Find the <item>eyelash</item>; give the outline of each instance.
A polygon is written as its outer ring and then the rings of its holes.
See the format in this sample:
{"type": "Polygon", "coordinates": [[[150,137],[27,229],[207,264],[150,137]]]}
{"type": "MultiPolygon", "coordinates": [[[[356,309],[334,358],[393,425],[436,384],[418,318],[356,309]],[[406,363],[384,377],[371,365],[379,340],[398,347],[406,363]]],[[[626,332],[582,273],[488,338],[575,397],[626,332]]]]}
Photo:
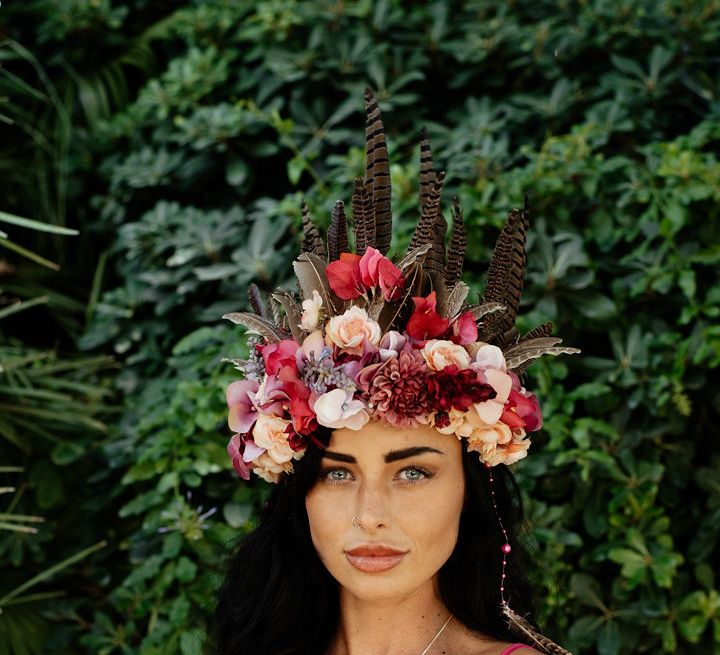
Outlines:
{"type": "MultiPolygon", "coordinates": [[[[419,472],[424,476],[416,480],[402,480],[402,482],[413,485],[424,481],[433,477],[435,475],[424,468],[417,466],[406,466],[397,473],[400,473],[410,470],[419,472]]],[[[338,467],[322,469],[319,476],[325,483],[333,485],[342,484],[348,480],[339,480],[330,478],[329,475],[334,472],[339,471],[350,473],[349,469],[338,467]]]]}

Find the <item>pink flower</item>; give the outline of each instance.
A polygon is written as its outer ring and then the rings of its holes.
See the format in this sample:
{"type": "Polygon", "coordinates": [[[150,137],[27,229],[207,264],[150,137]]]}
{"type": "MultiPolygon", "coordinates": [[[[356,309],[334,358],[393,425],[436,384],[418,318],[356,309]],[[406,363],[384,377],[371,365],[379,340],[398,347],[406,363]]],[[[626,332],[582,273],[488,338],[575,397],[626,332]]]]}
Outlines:
{"type": "Polygon", "coordinates": [[[257,409],[255,405],[256,396],[259,386],[258,382],[253,379],[246,379],[233,382],[228,386],[226,393],[227,404],[229,408],[228,425],[233,432],[242,433],[246,433],[250,431],[257,417],[257,409]]]}
{"type": "Polygon", "coordinates": [[[396,300],[404,288],[405,281],[399,269],[386,257],[373,247],[368,247],[359,262],[361,280],[366,289],[380,286],[385,301],[396,300]]]}
{"type": "Polygon", "coordinates": [[[234,468],[240,477],[249,481],[250,466],[248,464],[265,452],[264,449],[260,448],[250,439],[243,439],[240,434],[235,434],[230,440],[227,446],[228,453],[231,458],[234,468]]]}
{"type": "Polygon", "coordinates": [[[442,318],[436,311],[436,294],[434,290],[426,298],[418,297],[413,297],[415,308],[406,326],[406,332],[413,338],[420,341],[437,337],[444,333],[447,328],[449,323],[448,319],[442,318]]]}
{"type": "Polygon", "coordinates": [[[490,368],[485,370],[483,374],[488,384],[492,386],[496,393],[495,397],[476,404],[475,409],[479,417],[485,424],[490,425],[496,424],[503,414],[512,386],[512,380],[510,376],[502,371],[490,368]]]}
{"type": "Polygon", "coordinates": [[[462,345],[468,345],[477,341],[478,334],[477,325],[473,314],[469,310],[460,315],[451,325],[452,333],[451,340],[456,343],[462,345]]]}
{"type": "Polygon", "coordinates": [[[344,300],[352,300],[358,298],[363,292],[363,288],[360,275],[360,256],[352,253],[342,253],[339,259],[330,263],[325,270],[329,285],[334,293],[340,298],[344,300]]]}
{"type": "Polygon", "coordinates": [[[261,350],[265,365],[265,370],[268,375],[275,375],[282,366],[296,366],[296,354],[300,346],[297,342],[291,339],[287,339],[279,342],[266,345],[261,348],[261,350]]]}
{"type": "Polygon", "coordinates": [[[535,395],[527,392],[522,393],[513,389],[510,392],[507,405],[500,419],[512,428],[524,428],[528,431],[534,431],[539,430],[542,426],[542,415],[540,409],[539,404],[535,395]]]}
{"type": "Polygon", "coordinates": [[[407,342],[407,337],[397,331],[393,330],[387,332],[382,338],[379,344],[379,353],[381,361],[385,361],[393,357],[397,357],[407,342]]]}

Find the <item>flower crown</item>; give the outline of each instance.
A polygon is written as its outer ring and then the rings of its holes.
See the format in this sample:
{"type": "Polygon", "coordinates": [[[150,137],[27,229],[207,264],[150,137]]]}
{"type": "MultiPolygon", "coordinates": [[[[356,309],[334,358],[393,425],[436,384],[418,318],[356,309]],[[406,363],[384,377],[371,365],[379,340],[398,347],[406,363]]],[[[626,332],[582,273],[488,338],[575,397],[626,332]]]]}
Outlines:
{"type": "Polygon", "coordinates": [[[310,447],[325,447],[319,435],[323,428],[360,430],[371,419],[403,427],[430,425],[443,434],[456,435],[489,466],[513,463],[526,456],[530,441],[526,433],[540,429],[543,420],[536,397],[522,386],[519,377],[532,360],[544,354],[577,353],[578,349],[558,346],[562,339],[550,336],[552,324],[543,324],[521,336],[514,327],[525,273],[525,239],[529,221],[528,207],[512,210],[495,246],[488,270],[486,289],[479,304],[466,304],[469,287],[460,280],[467,241],[461,208],[454,198],[450,247],[445,246],[447,224],[439,207],[445,172],[434,173],[427,132],[421,133],[420,201],[421,215],[406,254],[394,264],[387,256],[391,234],[390,177],[384,128],[375,96],[366,88],[366,177],[355,181],[352,202],[355,253],[351,253],[343,201],[335,203],[326,243],[311,218],[306,204],[302,204],[303,232],[302,253],[293,264],[303,298],[300,302],[289,291],[276,290],[265,303],[256,285],[248,289],[253,313],[231,313],[223,316],[259,335],[251,338],[248,360],[229,359],[245,378],[231,383],[226,393],[232,437],[227,447],[236,472],[246,480],[252,471],[269,482],[277,482],[310,447]]]}

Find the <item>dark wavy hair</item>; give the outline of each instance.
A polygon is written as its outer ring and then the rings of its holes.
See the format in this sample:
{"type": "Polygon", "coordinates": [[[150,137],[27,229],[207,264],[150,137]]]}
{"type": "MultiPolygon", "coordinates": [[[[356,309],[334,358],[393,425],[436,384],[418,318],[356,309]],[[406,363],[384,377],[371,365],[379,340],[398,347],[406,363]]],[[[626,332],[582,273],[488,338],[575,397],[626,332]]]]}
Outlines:
{"type": "MultiPolygon", "coordinates": [[[[211,630],[215,655],[316,655],[326,652],[337,630],[339,621],[339,585],[321,562],[312,543],[304,498],[318,479],[321,449],[311,447],[302,459],[294,463],[295,473],[286,477],[276,486],[266,504],[258,527],[240,540],[230,556],[224,581],[219,592],[211,630]]],[[[492,505],[489,475],[476,453],[469,453],[463,447],[463,464],[466,482],[466,498],[460,521],[458,538],[454,551],[439,572],[439,588],[442,600],[449,611],[468,628],[499,640],[517,640],[509,631],[500,611],[500,591],[503,536],[492,505]]],[[[521,494],[513,475],[505,465],[493,467],[495,498],[513,550],[508,559],[505,597],[515,611],[532,619],[532,601],[526,573],[527,553],[517,534],[523,522],[521,494]]]]}

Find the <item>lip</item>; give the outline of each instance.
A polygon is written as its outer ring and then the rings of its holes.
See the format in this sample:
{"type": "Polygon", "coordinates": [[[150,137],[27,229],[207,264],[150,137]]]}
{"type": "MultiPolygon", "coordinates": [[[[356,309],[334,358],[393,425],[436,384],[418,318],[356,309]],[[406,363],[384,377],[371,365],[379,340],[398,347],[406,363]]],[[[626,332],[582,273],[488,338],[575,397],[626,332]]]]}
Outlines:
{"type": "Polygon", "coordinates": [[[400,564],[409,551],[402,551],[383,545],[374,545],[366,544],[345,551],[346,558],[353,567],[363,572],[371,573],[387,571],[400,564]]]}

